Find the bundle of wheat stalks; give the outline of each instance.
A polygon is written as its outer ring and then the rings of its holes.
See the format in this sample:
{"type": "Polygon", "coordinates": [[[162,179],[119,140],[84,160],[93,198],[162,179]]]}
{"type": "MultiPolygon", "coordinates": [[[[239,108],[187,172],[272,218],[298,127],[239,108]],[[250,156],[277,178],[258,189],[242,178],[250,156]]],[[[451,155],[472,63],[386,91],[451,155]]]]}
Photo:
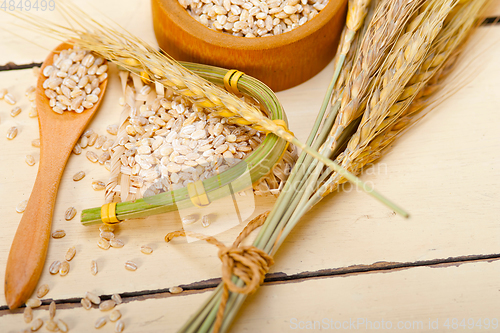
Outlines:
{"type": "MultiPolygon", "coordinates": [[[[444,80],[450,72],[463,46],[478,23],[478,19],[488,0],[350,0],[346,24],[336,57],[334,75],[315,124],[307,142],[324,156],[335,160],[343,167],[354,174],[359,174],[365,165],[378,159],[386,148],[407,129],[424,115],[423,111],[431,102],[442,86],[444,80]]],[[[268,216],[253,245],[268,254],[273,255],[303,215],[324,197],[338,188],[346,179],[339,173],[327,168],[323,163],[302,153],[274,208],[268,216]]],[[[182,328],[180,332],[226,332],[247,295],[229,292],[222,283],[207,301],[182,328]]],[[[239,279],[233,279],[239,288],[246,284],[239,279]]]]}

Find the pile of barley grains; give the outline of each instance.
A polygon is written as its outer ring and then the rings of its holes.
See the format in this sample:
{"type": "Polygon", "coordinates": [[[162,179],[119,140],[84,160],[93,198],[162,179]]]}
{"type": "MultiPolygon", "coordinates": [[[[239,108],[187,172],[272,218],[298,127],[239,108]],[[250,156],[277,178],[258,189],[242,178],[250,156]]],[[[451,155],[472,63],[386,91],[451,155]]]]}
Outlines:
{"type": "Polygon", "coordinates": [[[94,54],[76,47],[71,49],[61,51],[59,54],[55,54],[53,60],[53,65],[45,67],[42,74],[47,78],[42,85],[45,90],[45,94],[50,100],[50,105],[55,113],[61,114],[65,111],[74,111],[77,113],[81,113],[86,109],[92,108],[99,99],[100,90],[99,86],[108,76],[107,72],[108,68],[103,58],[97,57],[94,54]]]}
{"type": "Polygon", "coordinates": [[[181,6],[187,10],[195,19],[205,26],[214,30],[242,37],[262,37],[278,35],[292,30],[304,24],[314,18],[327,4],[329,0],[266,0],[262,1],[254,0],[178,0],[181,6]]]}
{"type": "Polygon", "coordinates": [[[265,135],[249,127],[228,124],[225,119],[215,115],[207,110],[195,107],[186,99],[159,85],[144,85],[138,76],[132,75],[131,79],[126,71],[120,74],[125,86],[125,104],[121,119],[127,119],[119,126],[117,138],[111,150],[111,175],[106,190],[106,200],[111,203],[117,195],[123,201],[133,200],[167,191],[183,188],[189,183],[209,178],[226,170],[243,159],[261,143],[265,135]]]}

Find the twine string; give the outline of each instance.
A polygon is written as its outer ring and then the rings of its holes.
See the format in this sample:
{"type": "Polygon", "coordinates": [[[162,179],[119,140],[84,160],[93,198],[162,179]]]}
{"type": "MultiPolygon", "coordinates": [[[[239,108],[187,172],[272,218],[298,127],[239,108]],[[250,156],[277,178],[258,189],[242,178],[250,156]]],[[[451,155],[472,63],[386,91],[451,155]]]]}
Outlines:
{"type": "Polygon", "coordinates": [[[256,291],[264,281],[265,276],[274,262],[271,256],[262,250],[252,246],[240,246],[241,242],[249,236],[252,231],[264,224],[265,221],[270,212],[269,211],[258,216],[249,222],[230,247],[226,246],[213,237],[187,231],[175,231],[167,234],[165,238],[166,243],[170,241],[174,238],[188,236],[203,240],[219,248],[218,256],[222,262],[222,273],[223,291],[221,300],[214,325],[214,333],[218,333],[222,325],[225,309],[229,295],[229,291],[242,294],[250,294],[256,291]],[[244,282],[245,286],[239,287],[231,280],[234,275],[244,282]]]}

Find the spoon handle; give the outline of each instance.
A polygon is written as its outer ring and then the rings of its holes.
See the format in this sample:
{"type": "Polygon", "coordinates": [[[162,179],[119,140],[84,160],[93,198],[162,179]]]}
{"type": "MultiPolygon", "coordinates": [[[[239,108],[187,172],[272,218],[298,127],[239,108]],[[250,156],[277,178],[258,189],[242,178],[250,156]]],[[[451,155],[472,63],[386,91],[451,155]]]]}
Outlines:
{"type": "Polygon", "coordinates": [[[71,151],[50,149],[46,150],[42,147],[40,164],[36,180],[26,208],[24,212],[11,246],[6,268],[5,283],[5,295],[9,309],[14,309],[22,305],[32,294],[37,284],[43,268],[49,243],[53,213],[57,192],[63,171],[71,151]]]}

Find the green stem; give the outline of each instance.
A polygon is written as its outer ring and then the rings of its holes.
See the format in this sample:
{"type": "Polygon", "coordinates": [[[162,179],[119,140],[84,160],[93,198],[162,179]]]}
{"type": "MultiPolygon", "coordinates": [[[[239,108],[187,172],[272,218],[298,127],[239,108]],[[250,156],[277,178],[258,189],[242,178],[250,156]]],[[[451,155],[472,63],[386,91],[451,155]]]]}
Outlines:
{"type": "Polygon", "coordinates": [[[408,219],[409,214],[403,209],[376,191],[373,187],[366,183],[362,181],[357,177],[339,165],[337,163],[326,158],[315,150],[310,147],[305,145],[296,139],[294,138],[291,142],[306,152],[322,162],[331,169],[336,172],[341,176],[345,178],[349,181],[380,202],[385,205],[393,211],[402,216],[408,219]]]}
{"type": "Polygon", "coordinates": [[[190,318],[181,328],[178,332],[187,333],[193,333],[197,332],[201,324],[205,321],[208,316],[210,311],[220,303],[220,299],[222,294],[222,284],[219,284],[217,288],[212,292],[212,294],[202,305],[190,318]]]}

